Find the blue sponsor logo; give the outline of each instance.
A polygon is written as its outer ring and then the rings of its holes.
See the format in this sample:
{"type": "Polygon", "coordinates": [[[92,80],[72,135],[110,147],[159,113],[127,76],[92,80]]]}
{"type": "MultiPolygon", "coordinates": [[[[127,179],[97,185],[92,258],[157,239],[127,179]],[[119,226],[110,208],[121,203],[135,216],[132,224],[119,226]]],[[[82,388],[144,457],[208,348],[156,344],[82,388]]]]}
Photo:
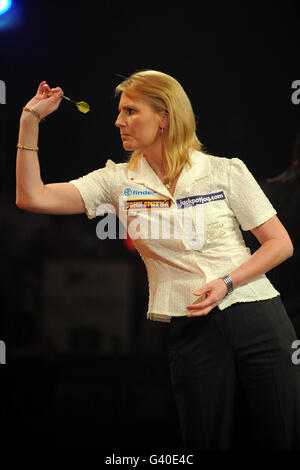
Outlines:
{"type": "Polygon", "coordinates": [[[199,204],[205,204],[210,202],[217,201],[225,199],[225,196],[223,191],[218,192],[205,195],[199,195],[182,198],[176,200],[178,210],[179,209],[183,209],[187,207],[192,207],[199,204]]]}
{"type": "Polygon", "coordinates": [[[134,195],[135,196],[152,195],[157,193],[153,191],[143,190],[132,190],[131,188],[127,187],[124,190],[124,195],[127,197],[134,195]]]}
{"type": "Polygon", "coordinates": [[[124,191],[124,195],[127,196],[131,196],[132,194],[132,190],[129,188],[125,188],[124,191]]]}

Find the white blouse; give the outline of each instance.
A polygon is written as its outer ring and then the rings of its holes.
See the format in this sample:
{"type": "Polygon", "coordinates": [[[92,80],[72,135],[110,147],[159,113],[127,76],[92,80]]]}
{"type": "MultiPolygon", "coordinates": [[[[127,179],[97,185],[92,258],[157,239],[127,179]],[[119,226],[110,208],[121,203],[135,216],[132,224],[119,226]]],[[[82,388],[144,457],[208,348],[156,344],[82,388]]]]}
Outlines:
{"type": "MultiPolygon", "coordinates": [[[[146,266],[149,284],[149,301],[147,317],[154,315],[182,316],[188,313],[186,306],[200,300],[192,293],[208,282],[225,275],[237,268],[251,256],[250,250],[246,246],[240,229],[249,230],[261,225],[277,213],[257,182],[242,161],[237,158],[216,157],[193,150],[190,154],[191,166],[186,164],[179,176],[173,197],[143,156],[140,160],[138,170],[128,170],[128,163],[116,163],[108,159],[105,167],[70,182],[77,187],[84,201],[88,217],[92,218],[112,211],[117,215],[128,232],[146,266]]],[[[221,301],[218,307],[222,310],[234,303],[255,301],[273,298],[279,294],[264,274],[255,280],[238,287],[221,301]]]]}

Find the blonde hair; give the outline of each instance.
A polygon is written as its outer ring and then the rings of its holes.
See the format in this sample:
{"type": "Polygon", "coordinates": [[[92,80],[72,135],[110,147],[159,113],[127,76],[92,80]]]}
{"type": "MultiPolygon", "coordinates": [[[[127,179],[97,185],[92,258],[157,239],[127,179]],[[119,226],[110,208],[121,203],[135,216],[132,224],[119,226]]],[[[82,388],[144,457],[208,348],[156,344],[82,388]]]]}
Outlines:
{"type": "MultiPolygon", "coordinates": [[[[155,70],[145,70],[133,74],[126,79],[116,87],[116,94],[131,90],[146,97],[155,111],[167,111],[169,118],[169,125],[165,130],[163,142],[164,143],[165,165],[166,176],[173,178],[178,174],[186,163],[190,164],[189,153],[189,149],[202,150],[202,145],[196,135],[196,125],[194,113],[189,98],[178,81],[169,75],[155,70]]],[[[142,155],[141,150],[136,150],[131,155],[128,164],[129,168],[133,170],[137,169],[138,162],[142,155]]]]}

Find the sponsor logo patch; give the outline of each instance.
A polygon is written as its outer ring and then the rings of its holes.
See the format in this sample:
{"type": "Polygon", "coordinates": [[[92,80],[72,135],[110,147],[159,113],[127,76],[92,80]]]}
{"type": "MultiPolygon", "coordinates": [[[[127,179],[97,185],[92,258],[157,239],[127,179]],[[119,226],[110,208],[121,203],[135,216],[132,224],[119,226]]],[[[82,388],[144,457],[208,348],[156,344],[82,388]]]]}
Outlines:
{"type": "Polygon", "coordinates": [[[187,207],[192,207],[196,205],[209,203],[210,202],[226,199],[223,191],[219,192],[213,193],[205,195],[198,195],[182,198],[176,200],[178,210],[179,209],[183,209],[187,207]]]}
{"type": "Polygon", "coordinates": [[[140,196],[144,195],[148,195],[157,194],[153,191],[145,190],[134,190],[129,187],[126,187],[123,192],[126,197],[129,197],[133,195],[140,196]]]}
{"type": "Polygon", "coordinates": [[[129,199],[125,201],[124,202],[124,210],[128,211],[128,210],[132,209],[136,210],[147,209],[147,210],[152,209],[167,209],[171,207],[172,205],[172,200],[170,199],[129,199]]]}

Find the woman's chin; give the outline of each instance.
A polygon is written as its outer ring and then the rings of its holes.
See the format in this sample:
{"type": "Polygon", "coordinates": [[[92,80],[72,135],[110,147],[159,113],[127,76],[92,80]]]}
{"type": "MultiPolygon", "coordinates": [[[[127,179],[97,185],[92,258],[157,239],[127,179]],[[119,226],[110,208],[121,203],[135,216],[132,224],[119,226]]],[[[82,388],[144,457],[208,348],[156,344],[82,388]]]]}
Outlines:
{"type": "Polygon", "coordinates": [[[124,150],[129,151],[134,151],[135,149],[136,148],[132,148],[134,147],[128,143],[130,142],[125,142],[127,141],[123,142],[123,146],[124,150]]]}

